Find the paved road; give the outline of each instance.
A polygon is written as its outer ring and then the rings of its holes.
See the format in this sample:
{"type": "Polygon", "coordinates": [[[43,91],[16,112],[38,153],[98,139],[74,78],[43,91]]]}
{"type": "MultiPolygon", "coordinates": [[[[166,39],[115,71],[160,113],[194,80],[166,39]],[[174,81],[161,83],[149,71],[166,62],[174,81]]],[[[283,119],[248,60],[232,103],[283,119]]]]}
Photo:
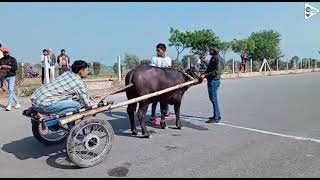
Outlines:
{"type": "MultiPolygon", "coordinates": [[[[170,129],[163,130],[155,127],[148,128],[154,131],[152,139],[143,139],[128,136],[129,123],[124,109],[116,109],[110,113],[98,115],[100,117],[107,118],[112,125],[116,133],[113,147],[107,159],[100,165],[84,169],[79,169],[67,161],[63,144],[52,147],[46,147],[35,140],[32,134],[29,120],[21,116],[21,110],[9,112],[0,111],[2,125],[0,129],[0,177],[320,177],[320,126],[319,115],[320,100],[319,96],[320,82],[320,73],[310,73],[312,74],[269,77],[223,81],[220,89],[223,120],[221,124],[205,124],[206,117],[211,116],[211,105],[208,99],[205,84],[193,87],[186,92],[182,107],[181,106],[183,122],[186,127],[182,130],[170,129]]],[[[117,102],[124,98],[122,94],[113,97],[117,102]]]]}

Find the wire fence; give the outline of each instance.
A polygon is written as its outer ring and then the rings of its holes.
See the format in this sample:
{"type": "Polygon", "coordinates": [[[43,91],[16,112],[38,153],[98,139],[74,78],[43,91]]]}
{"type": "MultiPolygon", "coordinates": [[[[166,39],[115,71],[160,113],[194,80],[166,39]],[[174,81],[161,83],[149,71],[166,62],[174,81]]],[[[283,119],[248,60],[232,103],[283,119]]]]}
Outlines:
{"type": "MultiPolygon", "coordinates": [[[[283,71],[287,70],[308,69],[314,69],[320,67],[320,62],[316,60],[301,60],[296,62],[292,61],[274,60],[268,60],[269,67],[270,67],[271,71],[283,71]]],[[[245,73],[252,72],[258,72],[261,70],[263,71],[268,70],[269,72],[269,68],[267,66],[262,67],[263,63],[264,62],[258,61],[254,61],[250,60],[245,64],[245,73]]],[[[231,73],[229,74],[236,73],[243,73],[244,71],[243,66],[240,72],[240,64],[241,64],[239,60],[229,59],[231,60],[226,61],[226,65],[224,71],[226,73],[231,73]]]]}

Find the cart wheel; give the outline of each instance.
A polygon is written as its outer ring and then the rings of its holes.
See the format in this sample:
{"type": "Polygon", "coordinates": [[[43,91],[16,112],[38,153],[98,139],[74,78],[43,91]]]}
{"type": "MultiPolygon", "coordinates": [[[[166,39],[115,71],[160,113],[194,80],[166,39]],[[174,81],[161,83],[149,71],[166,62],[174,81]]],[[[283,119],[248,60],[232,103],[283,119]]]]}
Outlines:
{"type": "Polygon", "coordinates": [[[54,145],[62,143],[67,138],[68,132],[67,130],[60,128],[59,128],[56,130],[51,129],[46,126],[43,126],[42,123],[37,122],[32,120],[32,131],[35,138],[42,143],[46,145],[54,145]]]}
{"type": "Polygon", "coordinates": [[[89,167],[94,166],[101,163],[110,151],[113,143],[114,132],[111,126],[108,121],[94,118],[89,118],[91,119],[86,119],[81,121],[76,125],[71,130],[67,140],[66,147],[67,154],[71,162],[80,167],[89,167]]]}

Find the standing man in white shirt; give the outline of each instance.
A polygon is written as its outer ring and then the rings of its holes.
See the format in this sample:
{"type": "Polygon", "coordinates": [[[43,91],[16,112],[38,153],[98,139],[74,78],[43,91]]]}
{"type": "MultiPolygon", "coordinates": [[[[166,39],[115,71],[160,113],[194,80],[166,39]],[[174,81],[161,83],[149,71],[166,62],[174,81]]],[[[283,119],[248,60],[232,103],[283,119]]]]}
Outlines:
{"type": "Polygon", "coordinates": [[[49,79],[49,71],[51,60],[51,56],[50,58],[49,52],[46,48],[45,50],[44,48],[43,53],[41,56],[42,70],[42,84],[48,84],[50,82],[49,79]],[[44,81],[45,79],[45,83],[44,81]]]}
{"type": "MultiPolygon", "coordinates": [[[[172,65],[172,61],[170,57],[165,55],[166,49],[166,45],[162,43],[158,43],[156,47],[157,56],[152,57],[150,65],[152,66],[161,67],[170,67],[170,69],[172,65]]],[[[153,102],[152,105],[151,121],[152,122],[157,119],[156,118],[155,113],[157,105],[158,102],[153,102]]],[[[166,110],[166,116],[169,116],[169,111],[168,113],[169,105],[167,105],[166,110]]]]}
{"type": "Polygon", "coordinates": [[[50,76],[50,80],[53,81],[55,78],[55,69],[56,59],[52,49],[50,48],[48,48],[50,59],[51,59],[49,71],[50,76]]]}

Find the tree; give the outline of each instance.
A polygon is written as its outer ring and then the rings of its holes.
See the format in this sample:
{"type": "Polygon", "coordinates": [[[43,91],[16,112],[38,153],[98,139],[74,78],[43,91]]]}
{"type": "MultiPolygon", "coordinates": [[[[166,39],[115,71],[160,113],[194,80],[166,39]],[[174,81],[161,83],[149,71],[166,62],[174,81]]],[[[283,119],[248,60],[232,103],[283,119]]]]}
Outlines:
{"type": "Polygon", "coordinates": [[[231,41],[230,44],[231,49],[236,53],[238,53],[240,56],[244,51],[248,51],[247,52],[250,57],[250,54],[254,53],[255,46],[255,42],[253,40],[247,39],[239,40],[235,39],[231,41]]]}
{"type": "Polygon", "coordinates": [[[117,75],[118,71],[118,62],[116,62],[115,64],[114,62],[113,69],[114,73],[116,73],[117,75]]]}
{"type": "Polygon", "coordinates": [[[301,67],[304,68],[308,68],[309,66],[309,62],[310,60],[310,64],[311,66],[312,58],[303,58],[301,61],[301,67]]]}
{"type": "Polygon", "coordinates": [[[93,72],[95,75],[99,75],[101,70],[101,63],[99,62],[93,62],[93,72]]]}
{"type": "Polygon", "coordinates": [[[138,56],[135,55],[125,54],[124,63],[126,67],[126,69],[132,69],[136,66],[140,64],[140,60],[138,56]]]}
{"type": "Polygon", "coordinates": [[[193,32],[189,33],[188,43],[188,47],[191,47],[191,51],[190,52],[201,57],[205,57],[208,53],[208,46],[212,44],[216,44],[220,45],[221,42],[220,41],[219,37],[210,29],[205,29],[201,30],[197,30],[193,32]]]}
{"type": "Polygon", "coordinates": [[[255,47],[253,51],[249,56],[251,56],[253,60],[261,61],[265,58],[269,60],[270,59],[278,59],[282,57],[280,48],[280,44],[281,38],[280,40],[281,35],[279,33],[272,30],[264,30],[262,31],[253,33],[249,36],[248,41],[254,41],[254,43],[255,47]]]}
{"type": "Polygon", "coordinates": [[[190,32],[182,32],[172,27],[170,28],[169,47],[174,46],[177,52],[177,56],[176,59],[177,61],[179,59],[179,55],[187,48],[189,47],[189,40],[190,32]]]}
{"type": "Polygon", "coordinates": [[[195,55],[191,54],[189,55],[184,55],[181,61],[182,62],[182,66],[183,68],[187,68],[188,66],[188,58],[190,58],[190,62],[191,66],[196,65],[198,63],[198,59],[195,55]]]}
{"type": "Polygon", "coordinates": [[[297,56],[293,56],[290,61],[290,63],[291,63],[293,68],[296,69],[297,67],[297,65],[299,61],[299,57],[297,56]]]}
{"type": "Polygon", "coordinates": [[[180,60],[176,59],[177,60],[172,60],[172,66],[175,70],[176,69],[182,70],[183,68],[183,64],[180,60]]]}
{"type": "Polygon", "coordinates": [[[225,55],[227,51],[231,48],[231,44],[228,42],[224,41],[220,43],[219,48],[220,46],[220,50],[222,54],[222,55],[224,58],[225,60],[225,55]]]}
{"type": "Polygon", "coordinates": [[[145,64],[149,65],[151,62],[151,60],[147,59],[143,59],[145,60],[141,60],[140,64],[145,64]]]}

